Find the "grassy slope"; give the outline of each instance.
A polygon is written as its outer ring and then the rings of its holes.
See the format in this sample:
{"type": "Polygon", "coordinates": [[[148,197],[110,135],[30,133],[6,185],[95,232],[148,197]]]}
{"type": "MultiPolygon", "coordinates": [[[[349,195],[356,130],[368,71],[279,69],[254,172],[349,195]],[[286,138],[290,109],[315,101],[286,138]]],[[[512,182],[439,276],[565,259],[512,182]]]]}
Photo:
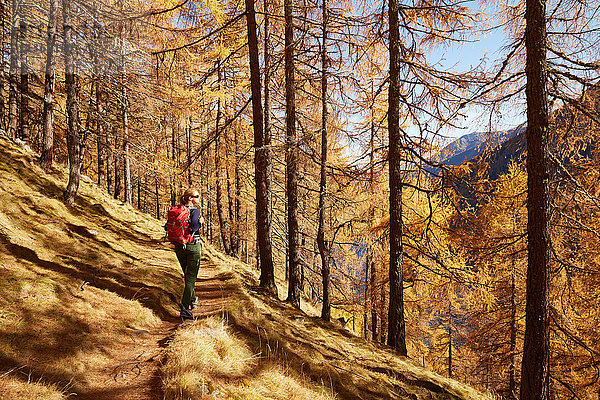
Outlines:
{"type": "MultiPolygon", "coordinates": [[[[75,205],[69,208],[59,201],[67,179],[65,170],[58,168],[50,175],[44,174],[22,149],[1,137],[0,151],[0,398],[62,398],[61,392],[86,393],[103,385],[88,372],[112,368],[118,351],[136,339],[139,332],[176,319],[181,277],[172,252],[157,240],[163,234],[160,222],[108,197],[84,179],[75,205]]],[[[202,262],[207,270],[206,287],[212,282],[227,299],[211,312],[213,316],[180,326],[172,337],[165,338],[169,346],[163,351],[162,382],[166,398],[202,398],[213,392],[216,398],[282,398],[315,399],[342,398],[485,399],[489,398],[466,386],[431,373],[410,360],[398,357],[384,347],[364,341],[339,326],[309,316],[280,301],[264,296],[257,287],[256,271],[244,264],[224,256],[208,245],[202,262]]]]}

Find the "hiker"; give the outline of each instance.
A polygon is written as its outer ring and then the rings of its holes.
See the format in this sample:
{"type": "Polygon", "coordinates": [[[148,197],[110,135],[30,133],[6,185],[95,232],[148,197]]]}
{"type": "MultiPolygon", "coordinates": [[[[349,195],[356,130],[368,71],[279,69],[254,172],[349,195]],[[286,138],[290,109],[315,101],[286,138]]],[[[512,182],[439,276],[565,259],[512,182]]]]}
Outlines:
{"type": "Polygon", "coordinates": [[[180,306],[180,316],[184,319],[194,319],[191,310],[195,308],[197,301],[194,290],[200,263],[202,248],[202,242],[199,233],[200,226],[205,222],[196,206],[198,204],[200,195],[197,189],[188,188],[180,198],[180,205],[171,207],[168,213],[168,220],[166,225],[168,240],[172,242],[175,246],[175,252],[184,274],[184,279],[185,285],[180,306]]]}

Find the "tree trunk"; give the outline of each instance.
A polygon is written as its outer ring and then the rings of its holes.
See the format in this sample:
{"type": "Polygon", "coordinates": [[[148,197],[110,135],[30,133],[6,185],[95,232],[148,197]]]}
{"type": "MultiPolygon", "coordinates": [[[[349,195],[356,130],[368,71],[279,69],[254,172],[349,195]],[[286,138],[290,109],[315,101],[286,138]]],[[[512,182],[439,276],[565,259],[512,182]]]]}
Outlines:
{"type": "Polygon", "coordinates": [[[296,130],[295,89],[294,66],[293,7],[292,0],[284,0],[285,28],[285,79],[286,101],[286,178],[288,241],[289,285],[287,301],[296,307],[300,308],[299,265],[299,244],[297,208],[298,203],[297,190],[297,164],[298,148],[296,130]]]}
{"type": "MultiPolygon", "coordinates": [[[[111,147],[110,139],[107,140],[106,167],[106,173],[107,191],[109,195],[114,195],[114,189],[113,174],[111,169],[113,165],[113,153],[111,147]]],[[[107,137],[108,139],[108,134],[107,137]]]]}
{"type": "Polygon", "coordinates": [[[67,122],[67,141],[69,165],[69,181],[64,196],[66,204],[73,204],[79,185],[81,166],[81,162],[82,146],[79,129],[79,109],[78,111],[79,91],[76,73],[74,49],[74,29],[72,25],[71,14],[71,0],[63,0],[63,18],[65,65],[65,89],[67,98],[66,102],[67,122]]]}
{"type": "Polygon", "coordinates": [[[380,343],[385,345],[386,341],[386,336],[388,332],[387,325],[387,320],[382,316],[385,316],[386,295],[386,291],[382,289],[381,294],[381,300],[382,312],[379,314],[383,317],[381,319],[380,332],[380,343]]]}
{"type": "MultiPolygon", "coordinates": [[[[512,400],[516,399],[516,344],[517,322],[516,288],[516,263],[515,256],[513,253],[512,259],[511,294],[510,299],[511,307],[510,336],[510,355],[509,376],[508,399],[512,400]]],[[[514,226],[516,226],[516,220],[514,226]]]]}
{"type": "Polygon", "coordinates": [[[108,128],[105,135],[106,139],[106,146],[105,150],[106,152],[106,173],[107,191],[110,195],[114,195],[114,187],[113,174],[111,169],[113,165],[114,161],[113,148],[111,141],[112,140],[111,135],[108,134],[108,128]]]}
{"type": "Polygon", "coordinates": [[[187,159],[188,171],[187,169],[188,174],[187,178],[189,187],[193,187],[192,166],[192,142],[191,123],[188,118],[188,122],[186,126],[186,143],[187,159]]]}
{"type": "MultiPolygon", "coordinates": [[[[123,175],[124,201],[130,205],[132,202],[131,173],[129,150],[129,131],[128,108],[128,100],[127,79],[125,75],[125,60],[123,44],[124,38],[123,27],[121,24],[120,29],[120,54],[119,77],[121,88],[121,103],[122,125],[123,132],[122,139],[122,143],[123,175]]],[[[121,11],[123,8],[123,3],[121,0],[121,11]]]]}
{"type": "Polygon", "coordinates": [[[327,193],[327,181],[326,170],[328,150],[327,133],[327,121],[328,117],[327,100],[327,1],[323,0],[322,7],[322,21],[321,86],[322,116],[321,123],[321,152],[320,175],[319,204],[317,243],[321,260],[321,267],[323,291],[323,299],[321,315],[322,319],[329,321],[331,316],[330,283],[329,249],[325,240],[325,201],[327,193]]]}
{"type": "Polygon", "coordinates": [[[177,205],[176,182],[176,167],[175,169],[176,163],[176,150],[175,125],[174,121],[171,121],[171,154],[172,166],[173,166],[172,170],[171,183],[171,206],[177,205]]]}
{"type": "MultiPolygon", "coordinates": [[[[212,243],[214,241],[213,228],[213,215],[212,211],[213,209],[212,196],[208,196],[207,203],[207,235],[212,243]]],[[[206,179],[206,189],[207,193],[213,193],[210,183],[210,179],[206,179]]],[[[210,146],[208,149],[207,161],[210,160],[210,146]]]]}
{"type": "MultiPolygon", "coordinates": [[[[147,175],[149,171],[145,171],[144,176],[144,191],[143,196],[144,194],[144,200],[143,198],[142,202],[144,209],[144,211],[148,212],[148,191],[149,193],[150,189],[148,189],[148,180],[149,180],[147,175]]],[[[156,172],[155,175],[156,177],[156,172]]]]}
{"type": "Polygon", "coordinates": [[[22,1],[21,6],[22,10],[20,12],[21,17],[20,22],[20,59],[21,63],[20,92],[21,105],[19,117],[20,121],[19,126],[19,138],[28,143],[30,140],[30,134],[29,119],[30,115],[29,106],[29,67],[28,63],[29,47],[29,39],[28,34],[29,28],[26,19],[28,12],[26,4],[26,1],[22,1]]]}
{"type": "Polygon", "coordinates": [[[235,196],[233,227],[232,231],[234,235],[234,240],[232,243],[232,250],[235,257],[240,257],[241,243],[240,235],[241,235],[240,229],[241,221],[241,188],[240,165],[239,146],[238,129],[235,130],[234,141],[235,161],[234,174],[235,196]]]}
{"type": "MultiPolygon", "coordinates": [[[[378,334],[377,325],[378,321],[377,314],[377,307],[376,309],[377,301],[376,278],[377,274],[376,267],[376,262],[371,261],[370,268],[370,293],[371,319],[371,323],[372,341],[377,342],[378,338],[378,334]]],[[[372,259],[372,252],[370,258],[372,259]]]]}
{"type": "Polygon", "coordinates": [[[122,91],[123,89],[123,108],[122,112],[123,122],[123,160],[124,196],[125,203],[132,204],[132,194],[131,171],[129,133],[128,106],[128,102],[127,87],[123,81],[122,91]]]}
{"type": "Polygon", "coordinates": [[[6,7],[9,3],[1,0],[0,5],[0,51],[2,55],[0,58],[0,129],[4,130],[6,129],[5,125],[6,121],[5,114],[5,82],[6,78],[5,74],[6,64],[4,54],[4,44],[6,39],[5,34],[6,25],[5,24],[6,19],[10,19],[9,15],[9,11],[6,7]]]}
{"type": "MultiPolygon", "coordinates": [[[[220,158],[221,158],[220,150],[221,134],[220,129],[221,107],[221,99],[219,98],[217,102],[217,109],[215,134],[216,138],[215,143],[215,156],[216,190],[216,202],[217,214],[219,222],[219,227],[223,248],[226,254],[230,254],[230,249],[227,234],[227,223],[224,215],[222,197],[221,174],[220,158]]],[[[219,65],[218,70],[219,89],[220,91],[221,74],[221,70],[219,65]]]]}
{"type": "MultiPolygon", "coordinates": [[[[250,75],[252,98],[254,140],[255,158],[254,156],[255,171],[256,213],[258,256],[260,260],[260,286],[277,298],[277,288],[274,278],[274,269],[272,255],[271,236],[270,193],[271,189],[270,172],[270,135],[267,129],[263,130],[263,111],[261,105],[260,65],[258,53],[258,45],[254,4],[254,0],[245,0],[248,36],[250,75]]],[[[266,51],[265,56],[265,76],[269,76],[269,65],[266,51]]],[[[265,14],[268,19],[268,0],[265,0],[265,14]]],[[[265,51],[267,47],[268,29],[265,33],[265,51]]],[[[269,22],[265,21],[265,30],[269,22]]],[[[265,99],[267,98],[266,90],[265,99]]]]}
{"type": "Polygon", "coordinates": [[[98,166],[98,184],[100,188],[105,188],[107,185],[107,176],[109,176],[107,169],[107,130],[104,122],[103,107],[103,91],[100,82],[101,81],[97,70],[95,76],[96,80],[95,93],[96,131],[97,148],[98,158],[97,162],[98,166]]]}
{"type": "MultiPolygon", "coordinates": [[[[205,168],[206,170],[205,161],[205,153],[204,150],[201,154],[200,162],[200,166],[198,188],[200,195],[200,215],[206,215],[205,208],[205,199],[208,193],[204,189],[204,183],[207,178],[205,178],[205,168]]],[[[203,236],[206,236],[206,224],[201,224],[201,232],[203,236]]],[[[206,137],[210,136],[210,132],[207,126],[206,133],[206,137]]],[[[204,102],[202,102],[200,107],[204,108],[205,106],[204,102]]],[[[207,125],[203,123],[201,126],[207,125]]],[[[202,132],[199,133],[202,135],[202,132]]]]}
{"type": "Polygon", "coordinates": [[[116,199],[120,199],[122,190],[121,173],[122,173],[121,164],[121,160],[122,156],[119,149],[121,148],[121,139],[120,139],[117,125],[113,125],[112,130],[113,137],[114,143],[113,160],[114,180],[114,190],[113,197],[116,199]]]}
{"type": "Polygon", "coordinates": [[[549,278],[550,268],[549,245],[549,200],[548,191],[549,169],[548,137],[549,117],[547,96],[546,25],[546,1],[526,0],[526,22],[525,41],[527,54],[526,61],[527,132],[526,130],[527,150],[528,196],[527,201],[528,221],[527,225],[528,249],[526,324],[522,365],[520,399],[525,400],[545,400],[549,398],[549,278]]]}
{"type": "Polygon", "coordinates": [[[249,211],[247,207],[245,210],[244,231],[246,234],[246,238],[245,238],[243,247],[244,249],[244,262],[248,265],[250,261],[249,258],[249,239],[250,235],[248,235],[249,231],[249,225],[248,227],[249,219],[249,211]]]}
{"type": "Polygon", "coordinates": [[[401,146],[401,136],[399,122],[399,45],[398,0],[389,0],[389,44],[390,62],[388,99],[389,161],[390,213],[390,262],[389,269],[390,301],[388,313],[388,345],[394,348],[403,356],[407,355],[404,314],[403,293],[403,252],[402,229],[402,203],[401,146]]]}
{"type": "Polygon", "coordinates": [[[159,182],[158,175],[155,170],[154,178],[155,180],[155,217],[156,219],[160,219],[162,218],[160,210],[160,201],[159,186],[159,182]]]}
{"type": "Polygon", "coordinates": [[[55,59],[56,31],[58,8],[58,0],[51,0],[50,4],[46,43],[47,47],[46,56],[46,68],[45,77],[44,98],[43,121],[43,133],[41,157],[41,165],[46,171],[51,167],[53,160],[54,136],[54,128],[53,124],[54,108],[55,78],[55,59]]]}
{"type": "MultiPolygon", "coordinates": [[[[452,352],[453,328],[452,323],[453,325],[452,308],[452,303],[449,295],[448,312],[448,341],[449,339],[448,348],[448,377],[451,378],[453,377],[453,363],[452,352]]],[[[452,280],[450,286],[450,288],[452,284],[452,280]]]]}
{"type": "Polygon", "coordinates": [[[364,288],[363,309],[363,331],[364,339],[368,341],[368,315],[369,283],[369,277],[370,261],[368,254],[365,264],[364,288]]]}
{"type": "MultiPolygon", "coordinates": [[[[92,76],[92,79],[89,86],[90,90],[88,100],[88,106],[86,110],[86,122],[85,126],[82,130],[82,138],[83,142],[86,142],[87,136],[90,131],[91,133],[91,127],[94,122],[94,118],[95,110],[94,112],[95,104],[94,106],[95,101],[94,98],[96,83],[92,76]]],[[[83,171],[82,169],[82,173],[86,173],[83,171]]]]}
{"type": "Polygon", "coordinates": [[[230,254],[232,256],[234,256],[235,240],[234,225],[235,227],[234,214],[234,201],[232,188],[231,179],[229,168],[226,168],[227,195],[228,199],[228,204],[229,232],[230,254]]]}
{"type": "Polygon", "coordinates": [[[20,100],[18,92],[19,86],[19,40],[20,28],[20,0],[12,0],[11,42],[10,51],[10,68],[9,73],[10,77],[9,92],[9,114],[8,133],[10,138],[16,138],[18,131],[18,109],[20,100]]]}
{"type": "MultiPolygon", "coordinates": [[[[144,174],[144,177],[146,173],[142,174],[142,168],[138,166],[137,175],[137,208],[138,210],[142,210],[142,203],[141,199],[142,195],[142,177],[144,174]]],[[[145,203],[143,208],[144,212],[146,210],[145,203]]],[[[144,186],[144,191],[145,193],[146,189],[144,186]]]]}
{"type": "MultiPolygon", "coordinates": [[[[373,260],[373,253],[372,242],[369,249],[371,261],[371,277],[370,281],[371,295],[371,315],[372,335],[372,339],[374,342],[378,342],[378,332],[377,328],[378,320],[377,314],[378,296],[378,292],[376,288],[377,276],[376,264],[373,260]]],[[[374,159],[375,120],[373,106],[371,104],[370,110],[371,114],[370,135],[370,140],[369,145],[370,153],[369,157],[370,161],[369,188],[372,200],[375,198],[374,191],[374,168],[375,164],[374,159]]],[[[370,222],[372,225],[375,218],[375,209],[373,203],[370,207],[370,222]]],[[[371,100],[373,104],[374,100],[374,93],[373,82],[371,79],[371,100]]]]}
{"type": "MultiPolygon", "coordinates": [[[[264,8],[264,41],[263,45],[264,61],[264,79],[265,83],[264,88],[264,136],[261,140],[268,140],[270,144],[271,132],[271,128],[270,117],[271,113],[270,96],[270,85],[271,63],[271,59],[270,54],[272,50],[270,48],[270,30],[269,32],[270,24],[270,0],[264,0],[263,6],[264,8]]],[[[269,180],[270,178],[270,171],[269,172],[269,180]]],[[[262,109],[261,112],[262,117],[262,109]]]]}
{"type": "MultiPolygon", "coordinates": [[[[271,112],[270,79],[272,71],[270,40],[271,36],[270,31],[270,14],[271,0],[264,0],[263,4],[265,16],[264,47],[265,79],[264,96],[264,139],[263,139],[265,155],[267,163],[266,175],[268,192],[267,204],[269,221],[269,241],[271,236],[271,223],[273,220],[273,212],[272,203],[273,193],[271,189],[272,170],[271,163],[271,148],[270,150],[272,135],[271,112]]],[[[260,267],[260,261],[256,264],[260,267]]]]}
{"type": "MultiPolygon", "coordinates": [[[[118,84],[120,87],[120,99],[118,94],[114,94],[117,98],[117,102],[121,105],[120,109],[121,113],[122,135],[119,135],[119,131],[117,127],[113,125],[113,131],[115,139],[115,157],[114,161],[115,183],[115,188],[114,199],[120,199],[122,191],[124,196],[124,201],[128,203],[128,197],[130,194],[130,190],[128,190],[128,173],[129,165],[128,154],[126,154],[126,149],[128,152],[128,126],[127,103],[127,93],[125,73],[124,38],[124,31],[123,20],[119,24],[119,34],[120,40],[118,72],[118,84]]],[[[120,0],[120,7],[122,13],[123,11],[123,0],[120,0]]]]}

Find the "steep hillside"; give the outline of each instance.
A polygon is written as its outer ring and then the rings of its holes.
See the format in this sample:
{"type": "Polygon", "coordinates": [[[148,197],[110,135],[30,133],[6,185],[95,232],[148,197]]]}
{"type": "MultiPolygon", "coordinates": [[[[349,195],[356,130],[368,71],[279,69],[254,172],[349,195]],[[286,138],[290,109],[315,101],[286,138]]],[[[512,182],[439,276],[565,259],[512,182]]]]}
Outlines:
{"type": "Polygon", "coordinates": [[[463,162],[469,160],[479,153],[479,149],[484,142],[485,144],[485,134],[480,132],[474,132],[460,137],[443,148],[438,159],[443,163],[449,165],[458,165],[463,162]]]}
{"type": "MultiPolygon", "coordinates": [[[[471,172],[468,180],[473,181],[480,178],[494,180],[507,172],[511,163],[524,163],[527,149],[526,128],[526,122],[510,130],[498,133],[496,140],[485,142],[478,133],[463,136],[456,141],[448,145],[441,153],[442,163],[449,165],[457,166],[466,161],[471,161],[471,172]]],[[[597,121],[600,114],[600,87],[591,87],[586,93],[582,101],[582,107],[587,110],[587,115],[569,106],[563,106],[553,111],[550,127],[550,140],[549,147],[551,152],[571,173],[575,173],[579,168],[578,164],[587,164],[597,149],[598,125],[593,119],[597,121]]]]}
{"type": "Polygon", "coordinates": [[[183,323],[178,317],[177,305],[182,287],[181,271],[169,246],[161,242],[162,230],[161,222],[111,198],[84,179],[74,207],[66,207],[60,200],[66,181],[66,171],[59,167],[51,174],[45,174],[32,160],[32,155],[4,138],[0,138],[0,365],[0,399],[199,399],[203,398],[272,399],[490,399],[467,386],[432,373],[411,360],[397,356],[386,347],[364,341],[337,324],[324,322],[263,294],[257,286],[257,271],[248,265],[224,256],[207,243],[197,285],[200,300],[195,321],[183,323]]]}
{"type": "Polygon", "coordinates": [[[483,153],[499,146],[525,131],[525,123],[514,128],[504,131],[491,132],[491,133],[476,132],[462,136],[449,144],[442,150],[438,158],[441,163],[446,165],[457,166],[466,161],[469,161],[483,153]]]}
{"type": "Polygon", "coordinates": [[[520,163],[524,162],[526,155],[526,148],[527,146],[525,133],[525,129],[515,136],[496,147],[483,154],[479,155],[473,159],[474,163],[481,163],[487,165],[487,177],[492,180],[496,180],[499,176],[508,172],[509,166],[512,162],[520,163]]]}

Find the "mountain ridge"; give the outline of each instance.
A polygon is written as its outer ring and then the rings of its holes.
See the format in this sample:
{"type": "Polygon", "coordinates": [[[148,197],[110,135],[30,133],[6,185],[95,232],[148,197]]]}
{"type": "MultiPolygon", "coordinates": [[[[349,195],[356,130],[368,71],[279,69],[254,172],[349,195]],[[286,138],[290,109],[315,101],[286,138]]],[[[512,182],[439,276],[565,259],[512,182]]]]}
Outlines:
{"type": "Polygon", "coordinates": [[[503,131],[485,132],[475,132],[464,135],[444,147],[437,158],[441,164],[457,166],[466,161],[470,161],[484,152],[489,151],[500,146],[507,141],[525,132],[526,128],[526,122],[514,127],[503,131]]]}

